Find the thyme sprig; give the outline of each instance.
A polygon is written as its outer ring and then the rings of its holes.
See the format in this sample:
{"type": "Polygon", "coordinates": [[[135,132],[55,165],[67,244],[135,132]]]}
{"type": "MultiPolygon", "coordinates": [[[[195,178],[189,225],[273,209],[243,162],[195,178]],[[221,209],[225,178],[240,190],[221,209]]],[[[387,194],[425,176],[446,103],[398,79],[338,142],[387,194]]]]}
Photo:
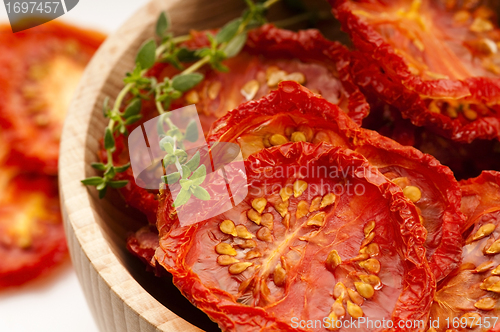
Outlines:
{"type": "Polygon", "coordinates": [[[169,31],[170,21],[165,13],[161,13],[156,24],[156,39],[151,39],[142,44],[135,59],[135,68],[127,74],[124,80],[125,85],[111,106],[107,97],[103,105],[103,115],[110,120],[104,132],[104,145],[107,155],[107,163],[92,163],[92,167],[103,172],[103,176],[90,177],[81,181],[84,185],[96,186],[100,198],[104,197],[108,187],[117,188],[124,187],[129,182],[113,180],[117,173],[124,172],[130,167],[130,163],[118,166],[114,164],[113,153],[116,149],[115,135],[128,135],[127,126],[141,119],[142,100],[154,100],[159,115],[158,128],[160,138],[160,148],[167,153],[162,161],[164,169],[173,164],[177,171],[162,177],[163,181],[170,185],[179,182],[181,189],[174,202],[174,206],[184,205],[193,195],[199,199],[206,200],[210,199],[210,195],[201,185],[207,176],[204,164],[200,165],[200,154],[196,154],[189,160],[183,144],[184,139],[195,143],[199,135],[196,123],[191,121],[184,132],[173,124],[167,111],[173,101],[183,96],[185,92],[193,88],[204,79],[204,75],[196,71],[208,64],[215,70],[228,72],[228,68],[221,62],[238,54],[246,43],[248,31],[266,23],[265,15],[268,8],[279,0],[268,0],[264,2],[245,1],[248,7],[240,17],[229,22],[221,28],[215,36],[209,33],[207,35],[211,46],[193,50],[183,47],[182,43],[190,39],[190,36],[174,37],[169,31]],[[167,62],[182,72],[172,78],[166,77],[161,83],[154,77],[148,77],[147,73],[155,64],[162,62],[167,62]]]}

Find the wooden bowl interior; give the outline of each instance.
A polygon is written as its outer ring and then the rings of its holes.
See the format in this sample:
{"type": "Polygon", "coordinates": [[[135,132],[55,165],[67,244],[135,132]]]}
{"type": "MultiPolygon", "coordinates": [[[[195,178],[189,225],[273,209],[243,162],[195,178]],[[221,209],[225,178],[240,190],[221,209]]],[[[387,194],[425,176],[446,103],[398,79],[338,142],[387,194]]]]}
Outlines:
{"type": "MultiPolygon", "coordinates": [[[[244,2],[232,0],[208,1],[195,0],[169,1],[154,0],[134,16],[116,33],[109,38],[89,66],[70,110],[70,114],[64,130],[61,154],[61,182],[68,182],[70,177],[73,184],[81,179],[99,174],[89,165],[99,160],[97,154],[107,121],[102,115],[102,104],[106,96],[113,100],[123,86],[123,78],[126,72],[132,69],[137,50],[143,41],[153,36],[155,22],[161,10],[166,10],[171,18],[173,35],[185,35],[192,29],[201,30],[219,27],[233,18],[239,16],[244,8],[244,2]],[[77,163],[80,167],[69,176],[64,172],[69,166],[69,158],[81,158],[82,162],[77,163]],[[72,140],[67,137],[76,133],[81,137],[85,137],[84,141],[72,140]],[[83,149],[76,149],[82,153],[71,153],[75,145],[84,144],[83,149]],[[82,133],[83,126],[86,130],[82,133]]],[[[208,319],[206,315],[192,306],[180,293],[168,277],[159,278],[146,271],[144,264],[126,250],[125,241],[131,230],[136,230],[145,224],[145,217],[136,210],[125,205],[117,192],[113,190],[109,191],[105,199],[99,199],[96,190],[74,186],[71,190],[62,183],[61,188],[63,206],[67,211],[70,227],[78,228],[72,216],[70,203],[72,196],[83,195],[87,197],[94,218],[111,250],[132,277],[150,294],[158,301],[177,315],[196,326],[206,331],[219,331],[217,325],[208,319]]],[[[270,11],[270,20],[279,19],[289,16],[291,12],[278,7],[270,11]]],[[[338,24],[330,22],[322,25],[329,36],[338,32],[338,24]]],[[[327,2],[315,1],[312,6],[318,6],[325,10],[329,10],[327,2]]]]}

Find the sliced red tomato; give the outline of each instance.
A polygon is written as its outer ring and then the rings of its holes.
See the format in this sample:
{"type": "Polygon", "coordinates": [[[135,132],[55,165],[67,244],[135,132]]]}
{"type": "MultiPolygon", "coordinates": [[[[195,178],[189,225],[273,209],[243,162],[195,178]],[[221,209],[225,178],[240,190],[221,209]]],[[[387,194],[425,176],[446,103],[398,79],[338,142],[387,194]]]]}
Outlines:
{"type": "Polygon", "coordinates": [[[98,33],[83,30],[59,23],[50,22],[25,31],[13,34],[9,25],[0,26],[0,93],[2,97],[0,103],[0,127],[12,138],[8,164],[22,167],[26,171],[31,171],[53,175],[57,174],[57,165],[60,135],[67,109],[86,65],[105,37],[98,33]]]}
{"type": "MultiPolygon", "coordinates": [[[[220,202],[217,191],[211,191],[211,199],[207,201],[192,199],[175,210],[169,192],[161,196],[159,213],[160,247],[156,253],[157,260],[172,274],[174,283],[193,304],[202,310],[225,331],[327,331],[334,324],[339,324],[339,331],[352,331],[354,322],[357,331],[372,331],[376,330],[360,322],[370,319],[374,321],[391,320],[398,331],[416,331],[422,328],[398,328],[399,324],[415,320],[426,321],[434,289],[434,278],[425,258],[425,230],[422,226],[416,209],[404,196],[400,188],[386,179],[359,154],[323,143],[317,144],[298,142],[275,147],[252,155],[245,163],[248,194],[242,202],[230,210],[210,219],[188,226],[181,227],[176,216],[180,210],[202,205],[209,209],[220,202]]],[[[208,191],[219,183],[207,183],[208,191]]],[[[238,181],[238,172],[234,172],[233,181],[238,181]]]]}
{"type": "Polygon", "coordinates": [[[444,278],[460,261],[461,247],[460,232],[465,220],[460,210],[460,189],[451,171],[431,156],[426,155],[411,147],[405,147],[390,139],[371,131],[360,128],[355,124],[336,106],[293,82],[282,82],[278,90],[273,92],[256,103],[243,104],[216,122],[206,140],[211,144],[217,141],[238,143],[245,158],[268,147],[282,144],[292,141],[305,141],[314,143],[325,142],[353,150],[362,154],[390,180],[399,185],[407,196],[418,208],[422,223],[428,231],[426,243],[427,255],[437,280],[444,278]]]}
{"type": "Polygon", "coordinates": [[[2,168],[0,172],[0,228],[0,287],[19,285],[36,277],[49,269],[67,256],[67,246],[60,211],[57,184],[57,178],[43,175],[35,175],[19,174],[17,170],[13,169],[2,168]]]}
{"type": "Polygon", "coordinates": [[[331,0],[335,14],[359,51],[352,54],[352,71],[355,82],[388,103],[395,106],[416,125],[429,127],[438,133],[457,141],[470,142],[475,139],[487,139],[500,138],[500,73],[499,69],[500,60],[497,43],[500,39],[500,31],[495,23],[496,14],[484,5],[487,1],[357,0],[331,0]]]}
{"type": "Polygon", "coordinates": [[[431,312],[431,321],[435,322],[432,331],[448,331],[451,327],[455,331],[496,331],[500,328],[498,302],[498,296],[500,289],[500,242],[500,228],[500,172],[483,172],[479,177],[461,182],[461,186],[463,193],[462,209],[467,217],[466,243],[464,247],[462,265],[438,286],[431,312]]]}
{"type": "MultiPolygon", "coordinates": [[[[207,133],[213,122],[244,102],[260,98],[276,87],[281,80],[295,80],[324,97],[331,102],[339,105],[345,112],[359,123],[368,114],[369,108],[364,97],[350,78],[347,48],[338,43],[326,40],[317,30],[308,30],[296,32],[280,29],[268,24],[260,28],[250,31],[247,43],[243,51],[233,58],[227,60],[222,63],[229,68],[229,72],[219,72],[208,67],[200,70],[206,77],[198,86],[185,93],[183,98],[173,102],[171,110],[195,103],[203,129],[207,133]]],[[[157,191],[148,191],[137,186],[131,170],[118,175],[118,179],[125,179],[130,181],[129,185],[120,190],[127,204],[138,209],[147,215],[150,222],[154,224],[157,202],[156,197],[157,191]]],[[[207,33],[215,34],[217,31],[192,31],[190,40],[183,45],[190,49],[200,48],[209,45],[207,33]]],[[[160,63],[150,70],[149,75],[154,76],[161,81],[165,76],[173,77],[177,72],[170,64],[160,63]]],[[[156,113],[154,103],[145,103],[142,110],[146,120],[156,113]]],[[[127,163],[129,159],[126,147],[119,153],[115,153],[118,163],[127,163]]],[[[118,137],[122,144],[126,145],[124,137],[118,137]]],[[[101,157],[106,158],[105,153],[101,157]]]]}

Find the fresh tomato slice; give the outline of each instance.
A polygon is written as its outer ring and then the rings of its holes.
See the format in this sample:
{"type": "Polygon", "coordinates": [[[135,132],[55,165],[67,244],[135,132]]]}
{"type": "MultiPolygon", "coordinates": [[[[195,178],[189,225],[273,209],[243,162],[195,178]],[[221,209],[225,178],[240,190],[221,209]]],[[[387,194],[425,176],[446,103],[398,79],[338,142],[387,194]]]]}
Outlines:
{"type": "Polygon", "coordinates": [[[457,269],[447,278],[438,287],[432,307],[430,321],[435,322],[432,331],[445,331],[453,327],[455,331],[497,331],[500,326],[498,319],[500,314],[497,303],[500,290],[500,249],[499,242],[500,230],[499,226],[500,220],[500,172],[483,172],[479,177],[460,182],[463,193],[462,209],[467,217],[467,237],[463,252],[463,261],[461,267],[457,269]]]}
{"type": "Polygon", "coordinates": [[[0,185],[2,189],[0,193],[0,287],[19,285],[36,277],[49,269],[67,256],[67,246],[60,211],[57,184],[57,178],[44,175],[35,175],[19,174],[17,170],[10,168],[2,168],[0,172],[0,185]]]}
{"type": "MultiPolygon", "coordinates": [[[[359,123],[369,113],[369,107],[363,95],[352,81],[350,76],[347,49],[339,43],[326,40],[317,30],[309,30],[294,32],[277,28],[269,24],[260,28],[250,31],[247,43],[243,51],[233,58],[228,59],[222,63],[229,68],[229,72],[220,72],[208,67],[201,70],[205,78],[198,86],[185,93],[181,99],[173,102],[171,110],[192,104],[196,104],[203,130],[207,133],[212,123],[242,103],[260,98],[276,88],[280,81],[288,79],[298,81],[335,104],[339,104],[345,112],[359,123]]],[[[127,204],[146,214],[151,223],[156,222],[157,191],[148,191],[137,186],[131,170],[118,175],[119,179],[129,180],[130,184],[120,190],[127,204]]],[[[216,34],[216,31],[192,31],[190,40],[183,44],[188,49],[202,48],[209,45],[207,33],[216,34]]],[[[172,77],[178,72],[171,64],[159,63],[149,71],[149,75],[156,77],[160,82],[165,76],[172,77]]],[[[117,162],[125,165],[129,160],[125,137],[116,137],[124,147],[114,155],[117,162]]],[[[142,109],[144,119],[149,119],[157,113],[154,103],[145,102],[142,109]]],[[[105,154],[101,154],[103,161],[107,158],[105,154]]]]}
{"type": "MultiPolygon", "coordinates": [[[[170,193],[165,192],[160,199],[158,226],[160,233],[160,247],[156,252],[156,259],[173,275],[173,282],[191,302],[206,313],[225,331],[326,331],[331,324],[345,324],[339,331],[351,331],[353,326],[347,327],[346,322],[358,322],[357,331],[374,331],[373,327],[363,325],[361,318],[374,321],[391,320],[398,331],[416,331],[422,328],[397,328],[401,322],[416,320],[426,321],[434,289],[434,278],[425,258],[425,231],[420,222],[416,208],[404,196],[400,188],[389,181],[357,153],[324,143],[316,144],[297,142],[275,147],[252,155],[245,163],[248,191],[246,198],[232,209],[213,218],[188,226],[181,227],[176,219],[180,209],[192,209],[196,204],[211,208],[220,201],[215,191],[209,201],[192,200],[174,210],[170,193]],[[321,322],[313,327],[315,319],[321,322]]],[[[210,187],[219,183],[206,183],[210,187]]],[[[238,173],[231,179],[237,181],[238,173]]]]}
{"type": "Polygon", "coordinates": [[[59,146],[59,140],[66,111],[86,65],[104,39],[103,35],[93,32],[81,30],[64,24],[51,22],[14,34],[9,26],[0,26],[0,93],[2,97],[0,103],[0,127],[12,138],[8,164],[22,167],[26,171],[31,171],[53,175],[57,174],[57,165],[59,146]]]}
{"type": "Polygon", "coordinates": [[[497,43],[500,39],[500,31],[495,24],[496,16],[493,10],[484,5],[487,1],[443,1],[415,0],[411,1],[389,0],[331,0],[336,15],[358,49],[351,59],[354,81],[388,103],[395,106],[417,126],[427,126],[440,134],[458,141],[469,142],[477,138],[484,139],[500,138],[500,96],[499,69],[500,60],[497,43]]]}
{"type": "Polygon", "coordinates": [[[465,220],[460,210],[460,189],[451,171],[431,156],[426,155],[411,147],[405,147],[392,140],[371,131],[360,128],[349,119],[339,108],[295,83],[289,81],[280,83],[280,88],[256,103],[243,104],[216,122],[206,140],[211,144],[218,141],[238,143],[245,158],[270,146],[283,144],[289,141],[305,141],[315,143],[323,141],[361,153],[389,179],[400,186],[408,197],[418,207],[423,225],[428,231],[426,246],[428,259],[438,281],[443,278],[459,263],[462,244],[460,238],[460,231],[465,220]]]}

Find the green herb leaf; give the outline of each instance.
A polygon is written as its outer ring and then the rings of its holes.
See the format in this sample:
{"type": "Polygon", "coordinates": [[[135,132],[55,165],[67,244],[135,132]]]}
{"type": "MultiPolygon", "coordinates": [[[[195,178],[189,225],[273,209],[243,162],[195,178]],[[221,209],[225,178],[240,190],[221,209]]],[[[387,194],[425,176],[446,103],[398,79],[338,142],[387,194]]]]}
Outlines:
{"type": "Polygon", "coordinates": [[[199,135],[197,122],[195,120],[191,120],[188,124],[186,128],[185,137],[185,139],[189,141],[190,142],[196,142],[198,139],[199,135]]]}
{"type": "Polygon", "coordinates": [[[115,140],[111,130],[109,127],[106,127],[104,139],[104,148],[107,150],[113,149],[115,146],[115,140]]]}
{"type": "Polygon", "coordinates": [[[166,166],[171,165],[177,162],[175,156],[167,154],[163,159],[163,163],[164,167],[168,167],[166,166]]]}
{"type": "Polygon", "coordinates": [[[149,69],[154,65],[156,58],[156,43],[153,39],[146,41],[141,47],[137,55],[136,59],[136,63],[139,64],[142,69],[149,69]]]}
{"type": "Polygon", "coordinates": [[[172,80],[172,87],[176,90],[180,91],[181,92],[185,92],[189,90],[198,84],[202,81],[204,77],[202,74],[198,73],[191,73],[189,74],[179,75],[175,76],[172,80]]]}
{"type": "Polygon", "coordinates": [[[220,43],[228,42],[235,36],[242,22],[242,18],[238,18],[229,22],[220,29],[215,38],[217,42],[217,43],[222,44],[220,43]]]}
{"type": "Polygon", "coordinates": [[[247,39],[247,34],[245,33],[241,33],[235,37],[230,41],[228,43],[224,50],[228,59],[229,58],[236,56],[241,50],[245,44],[247,39]]]}
{"type": "Polygon", "coordinates": [[[193,185],[198,186],[205,180],[206,176],[206,168],[204,164],[203,164],[197,168],[193,173],[193,174],[190,179],[191,180],[193,181],[193,185]]]}
{"type": "Polygon", "coordinates": [[[126,119],[125,124],[128,125],[132,124],[142,118],[142,115],[140,114],[132,116],[130,116],[130,117],[126,119]]]}
{"type": "Polygon", "coordinates": [[[194,187],[192,190],[193,195],[199,199],[204,200],[209,200],[211,197],[207,190],[206,190],[200,186],[194,187]]]}
{"type": "Polygon", "coordinates": [[[91,166],[95,169],[99,170],[100,171],[105,171],[107,166],[102,163],[91,163],[91,166]]]}
{"type": "Polygon", "coordinates": [[[173,155],[174,151],[173,146],[171,143],[166,141],[167,142],[165,142],[161,145],[162,149],[162,150],[166,151],[169,155],[173,155]]]}
{"type": "Polygon", "coordinates": [[[173,204],[174,207],[178,207],[188,202],[192,194],[187,190],[181,189],[175,200],[173,204]]]}
{"type": "Polygon", "coordinates": [[[156,24],[156,34],[161,38],[163,38],[166,32],[169,28],[170,26],[170,22],[165,12],[162,12],[160,15],[156,24]]]}
{"type": "Polygon", "coordinates": [[[107,186],[104,186],[103,188],[99,190],[99,198],[102,199],[105,197],[107,190],[107,186]]]}
{"type": "Polygon", "coordinates": [[[128,105],[124,112],[123,116],[124,118],[128,118],[132,116],[134,116],[140,113],[142,104],[141,100],[138,98],[134,98],[128,105]]]}
{"type": "Polygon", "coordinates": [[[121,125],[120,125],[117,127],[119,132],[120,132],[121,135],[125,135],[129,133],[128,132],[126,128],[122,123],[121,125]]]}
{"type": "Polygon", "coordinates": [[[183,67],[181,63],[175,54],[168,54],[161,59],[161,61],[167,62],[174,66],[176,69],[181,70],[183,69],[183,67]]]}
{"type": "Polygon", "coordinates": [[[157,126],[157,131],[158,135],[163,135],[165,134],[164,127],[164,120],[168,113],[164,113],[166,114],[162,114],[158,117],[157,126]]]}
{"type": "Polygon", "coordinates": [[[182,179],[186,179],[190,176],[192,172],[191,171],[188,166],[183,165],[181,166],[182,170],[182,179]]]}
{"type": "Polygon", "coordinates": [[[96,186],[96,188],[99,192],[100,191],[106,188],[107,184],[107,182],[106,181],[102,181],[101,183],[96,186]]]}
{"type": "Polygon", "coordinates": [[[103,103],[103,107],[102,108],[104,117],[107,118],[109,117],[109,110],[108,106],[109,102],[109,97],[106,96],[103,103]]]}
{"type": "Polygon", "coordinates": [[[198,60],[199,58],[194,50],[191,50],[184,47],[182,47],[176,52],[176,56],[179,61],[184,62],[192,62],[198,60]]]}
{"type": "Polygon", "coordinates": [[[96,186],[102,183],[103,181],[104,180],[100,177],[91,177],[83,180],[81,180],[81,183],[85,185],[96,186]]]}
{"type": "Polygon", "coordinates": [[[126,171],[130,166],[130,162],[126,164],[121,166],[115,166],[115,170],[118,174],[119,173],[126,171]]]}
{"type": "Polygon", "coordinates": [[[181,186],[184,190],[189,190],[193,184],[193,182],[191,180],[187,179],[181,179],[179,182],[181,186]]]}
{"type": "Polygon", "coordinates": [[[187,166],[190,170],[191,171],[195,171],[197,167],[198,168],[200,161],[200,154],[198,150],[193,157],[184,165],[187,166]]]}
{"type": "Polygon", "coordinates": [[[169,174],[165,176],[162,176],[162,179],[164,183],[171,185],[176,183],[181,177],[180,173],[179,172],[175,172],[170,174],[169,174]]]}
{"type": "Polygon", "coordinates": [[[121,188],[127,185],[128,184],[128,180],[121,180],[117,181],[110,181],[109,183],[112,188],[121,188]]]}
{"type": "Polygon", "coordinates": [[[114,178],[116,174],[115,168],[114,167],[110,167],[104,174],[104,178],[107,180],[110,180],[114,178]]]}

